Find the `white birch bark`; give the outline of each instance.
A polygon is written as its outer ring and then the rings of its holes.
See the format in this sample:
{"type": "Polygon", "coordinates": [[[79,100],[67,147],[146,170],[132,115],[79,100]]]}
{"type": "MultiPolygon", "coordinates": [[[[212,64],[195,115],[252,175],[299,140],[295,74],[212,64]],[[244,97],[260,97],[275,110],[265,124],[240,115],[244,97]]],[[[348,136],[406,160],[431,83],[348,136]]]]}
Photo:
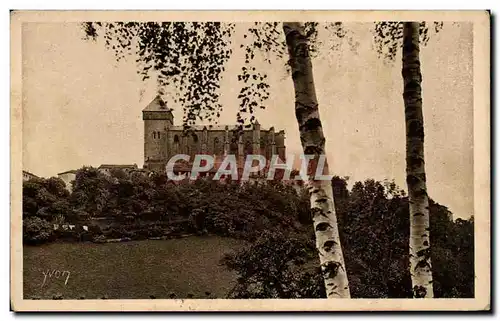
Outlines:
{"type": "Polygon", "coordinates": [[[426,181],[424,154],[424,124],[422,108],[421,83],[422,79],[420,68],[419,51],[419,22],[404,22],[403,27],[403,50],[402,73],[404,84],[404,90],[403,95],[405,107],[406,141],[406,168],[410,215],[410,269],[413,294],[414,298],[433,298],[432,275],[430,253],[429,226],[429,208],[426,181]]]}
{"type": "MultiPolygon", "coordinates": [[[[315,175],[319,157],[325,154],[325,140],[320,119],[313,77],[312,65],[308,47],[308,40],[304,33],[304,27],[299,22],[284,22],[283,27],[287,43],[295,92],[295,110],[300,132],[300,136],[304,154],[315,156],[309,171],[309,175],[315,175]]],[[[331,180],[319,180],[309,179],[308,188],[310,195],[311,208],[316,238],[316,246],[319,252],[321,268],[325,282],[326,293],[328,298],[350,298],[350,294],[346,269],[343,257],[334,203],[331,180]]],[[[328,167],[326,163],[322,174],[328,175],[328,167]]]]}

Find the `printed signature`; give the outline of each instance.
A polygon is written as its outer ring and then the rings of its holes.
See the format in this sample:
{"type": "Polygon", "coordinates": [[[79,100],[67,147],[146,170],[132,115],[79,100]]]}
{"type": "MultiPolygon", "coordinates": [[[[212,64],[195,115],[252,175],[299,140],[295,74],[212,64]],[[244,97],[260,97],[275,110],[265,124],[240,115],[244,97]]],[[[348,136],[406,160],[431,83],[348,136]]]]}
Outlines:
{"type": "Polygon", "coordinates": [[[70,276],[70,272],[68,271],[52,270],[52,272],[49,268],[48,270],[41,273],[44,275],[44,279],[42,284],[41,287],[43,287],[48,279],[50,279],[54,276],[57,280],[58,279],[61,277],[66,277],[64,285],[66,285],[68,281],[70,276]]]}

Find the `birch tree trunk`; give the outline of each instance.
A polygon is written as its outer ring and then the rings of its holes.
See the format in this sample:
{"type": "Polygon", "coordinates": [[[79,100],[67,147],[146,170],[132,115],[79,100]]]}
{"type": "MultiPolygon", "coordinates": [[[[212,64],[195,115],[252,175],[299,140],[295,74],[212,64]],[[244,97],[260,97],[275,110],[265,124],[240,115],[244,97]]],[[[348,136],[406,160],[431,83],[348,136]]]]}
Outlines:
{"type": "MultiPolygon", "coordinates": [[[[310,178],[307,185],[310,196],[311,209],[316,239],[316,246],[319,252],[321,268],[325,283],[327,298],[350,298],[347,274],[342,252],[334,203],[331,180],[317,180],[313,179],[320,155],[325,155],[325,140],[320,119],[313,77],[312,64],[309,55],[308,40],[304,33],[304,27],[298,22],[283,22],[283,29],[286,37],[295,92],[295,110],[300,132],[301,143],[305,155],[314,155],[314,159],[310,163],[308,173],[310,178]]],[[[325,161],[323,174],[328,176],[328,166],[325,161]]]]}
{"type": "Polygon", "coordinates": [[[424,156],[424,125],[422,108],[421,85],[422,77],[420,69],[419,50],[419,22],[403,22],[403,49],[402,74],[404,82],[404,90],[403,94],[405,109],[406,139],[406,168],[410,215],[410,269],[413,293],[414,298],[433,298],[433,291],[430,252],[429,227],[429,208],[427,192],[424,156]]]}

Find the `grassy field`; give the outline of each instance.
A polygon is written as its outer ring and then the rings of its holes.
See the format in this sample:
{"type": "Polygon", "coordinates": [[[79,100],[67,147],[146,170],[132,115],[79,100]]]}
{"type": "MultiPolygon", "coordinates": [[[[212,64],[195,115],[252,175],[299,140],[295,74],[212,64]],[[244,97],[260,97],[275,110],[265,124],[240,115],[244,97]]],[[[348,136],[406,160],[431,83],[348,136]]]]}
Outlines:
{"type": "Polygon", "coordinates": [[[89,243],[58,243],[34,247],[24,246],[24,298],[29,299],[35,297],[50,299],[57,294],[62,294],[65,299],[77,299],[83,296],[87,299],[96,299],[105,296],[110,299],[148,299],[152,295],[158,298],[167,298],[174,292],[177,298],[187,298],[190,293],[196,298],[224,298],[234,283],[236,275],[220,264],[220,260],[224,254],[242,247],[242,242],[233,239],[210,236],[211,237],[190,237],[181,239],[99,244],[89,243]],[[204,292],[211,292],[209,296],[204,292]]]}

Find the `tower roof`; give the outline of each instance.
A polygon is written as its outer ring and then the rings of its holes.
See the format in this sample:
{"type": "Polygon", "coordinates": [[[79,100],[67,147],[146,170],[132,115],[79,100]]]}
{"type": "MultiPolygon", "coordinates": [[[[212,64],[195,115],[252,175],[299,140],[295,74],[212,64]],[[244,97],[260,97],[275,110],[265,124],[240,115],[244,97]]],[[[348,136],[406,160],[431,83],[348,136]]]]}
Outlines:
{"type": "Polygon", "coordinates": [[[147,106],[143,111],[171,111],[167,106],[165,102],[161,99],[160,95],[157,95],[147,106]]]}

